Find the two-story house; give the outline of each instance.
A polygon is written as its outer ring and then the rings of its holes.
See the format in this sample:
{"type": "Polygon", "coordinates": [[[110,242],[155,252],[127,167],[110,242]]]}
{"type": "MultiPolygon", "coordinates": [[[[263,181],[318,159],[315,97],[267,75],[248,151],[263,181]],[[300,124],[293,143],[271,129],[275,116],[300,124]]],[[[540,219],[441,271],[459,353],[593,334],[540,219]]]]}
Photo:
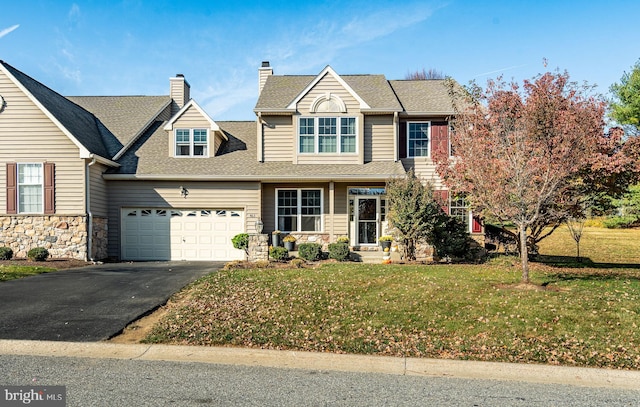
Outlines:
{"type": "Polygon", "coordinates": [[[244,253],[232,247],[231,238],[240,232],[255,233],[257,224],[263,224],[265,233],[277,230],[295,235],[299,241],[331,242],[346,235],[355,248],[374,248],[387,229],[385,187],[388,178],[403,175],[410,168],[433,184],[453,215],[465,218],[472,232],[482,232],[461,200],[451,199],[437,176],[431,157],[434,148],[448,148],[448,119],[454,112],[443,80],[387,80],[383,75],[340,75],[328,66],[316,76],[274,75],[267,61],[259,69],[256,121],[236,122],[213,121],[190,95],[190,86],[182,75],[170,78],[169,96],[64,97],[6,63],[0,61],[0,184],[0,245],[9,246],[19,255],[36,246],[47,247],[53,256],[86,259],[113,258],[127,260],[227,260],[243,258],[244,253]]]}

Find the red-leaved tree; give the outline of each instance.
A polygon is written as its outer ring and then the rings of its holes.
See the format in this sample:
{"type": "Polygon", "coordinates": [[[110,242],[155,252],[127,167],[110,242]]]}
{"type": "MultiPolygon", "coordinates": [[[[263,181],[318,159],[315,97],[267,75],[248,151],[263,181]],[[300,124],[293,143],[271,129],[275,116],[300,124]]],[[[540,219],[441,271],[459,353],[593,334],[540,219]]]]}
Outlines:
{"type": "Polygon", "coordinates": [[[570,82],[567,73],[545,73],[532,80],[524,81],[523,85],[496,80],[489,81],[485,90],[474,83],[462,91],[459,87],[451,86],[452,94],[457,112],[452,121],[451,141],[454,158],[450,158],[445,154],[435,154],[438,170],[448,187],[457,193],[464,193],[475,212],[501,223],[512,223],[516,227],[522,264],[522,282],[529,283],[528,251],[527,243],[532,227],[551,211],[569,210],[576,194],[584,190],[577,187],[585,170],[600,163],[600,146],[606,144],[603,117],[606,105],[601,99],[590,94],[590,87],[570,82]]]}

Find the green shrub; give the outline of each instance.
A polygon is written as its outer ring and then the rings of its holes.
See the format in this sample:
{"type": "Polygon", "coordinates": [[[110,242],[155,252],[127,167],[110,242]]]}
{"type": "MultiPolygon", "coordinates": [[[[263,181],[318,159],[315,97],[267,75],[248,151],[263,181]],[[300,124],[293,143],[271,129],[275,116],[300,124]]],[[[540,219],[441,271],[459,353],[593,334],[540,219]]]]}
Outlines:
{"type": "Polygon", "coordinates": [[[42,247],[35,247],[37,248],[30,249],[27,254],[28,258],[33,261],[44,261],[49,257],[49,253],[47,249],[42,247]]]}
{"type": "Polygon", "coordinates": [[[442,258],[448,257],[457,258],[464,258],[472,255],[470,248],[472,240],[469,235],[466,224],[456,217],[447,216],[443,223],[436,226],[433,232],[433,245],[438,256],[442,258]]]}
{"type": "Polygon", "coordinates": [[[272,259],[276,261],[283,261],[287,259],[288,255],[288,251],[285,247],[279,246],[272,246],[269,250],[269,254],[272,259]]]}
{"type": "Polygon", "coordinates": [[[637,224],[638,220],[637,216],[630,215],[625,216],[619,216],[608,218],[603,221],[603,225],[607,228],[611,229],[622,228],[628,228],[633,227],[637,224]]]}
{"type": "Polygon", "coordinates": [[[334,259],[340,261],[344,261],[348,260],[349,254],[349,248],[348,244],[344,243],[333,243],[328,245],[329,258],[334,259]]]}
{"type": "Polygon", "coordinates": [[[11,248],[7,247],[0,247],[0,260],[8,260],[12,259],[13,255],[13,252],[11,248]]]}
{"type": "Polygon", "coordinates": [[[238,249],[243,250],[248,254],[249,236],[247,233],[240,233],[242,234],[235,235],[232,239],[232,243],[234,248],[238,249]]]}
{"type": "Polygon", "coordinates": [[[299,245],[298,250],[298,255],[302,258],[308,261],[317,261],[321,259],[322,251],[322,245],[315,243],[304,243],[299,245]]]}

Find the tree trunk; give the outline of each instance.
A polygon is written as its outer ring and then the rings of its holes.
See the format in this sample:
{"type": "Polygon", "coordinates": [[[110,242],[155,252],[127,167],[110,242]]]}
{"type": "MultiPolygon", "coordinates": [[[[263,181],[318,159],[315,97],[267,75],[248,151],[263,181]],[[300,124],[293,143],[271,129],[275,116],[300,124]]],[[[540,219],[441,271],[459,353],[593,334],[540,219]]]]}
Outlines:
{"type": "Polygon", "coordinates": [[[522,265],[522,283],[529,283],[528,255],[527,240],[526,225],[522,224],[520,226],[520,253],[522,265]]]}

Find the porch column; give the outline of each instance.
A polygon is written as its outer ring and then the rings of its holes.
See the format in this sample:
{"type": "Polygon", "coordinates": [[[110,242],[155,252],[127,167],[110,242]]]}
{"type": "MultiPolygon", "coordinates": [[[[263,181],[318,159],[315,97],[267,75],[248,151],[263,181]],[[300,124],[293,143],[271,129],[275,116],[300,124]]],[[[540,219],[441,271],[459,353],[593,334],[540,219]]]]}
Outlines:
{"type": "Polygon", "coordinates": [[[329,184],[329,216],[331,220],[330,233],[330,242],[335,242],[335,232],[334,228],[335,222],[334,214],[335,196],[335,185],[332,180],[329,184]]]}

